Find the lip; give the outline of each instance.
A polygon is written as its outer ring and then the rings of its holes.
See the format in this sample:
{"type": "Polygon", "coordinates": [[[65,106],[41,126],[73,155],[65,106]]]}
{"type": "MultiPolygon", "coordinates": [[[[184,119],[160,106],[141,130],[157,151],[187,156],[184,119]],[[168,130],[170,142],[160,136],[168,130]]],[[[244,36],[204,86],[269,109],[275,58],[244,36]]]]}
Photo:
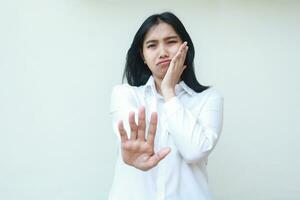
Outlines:
{"type": "Polygon", "coordinates": [[[166,59],[168,60],[162,60],[157,63],[157,65],[161,64],[170,63],[171,61],[171,59],[166,59]]]}

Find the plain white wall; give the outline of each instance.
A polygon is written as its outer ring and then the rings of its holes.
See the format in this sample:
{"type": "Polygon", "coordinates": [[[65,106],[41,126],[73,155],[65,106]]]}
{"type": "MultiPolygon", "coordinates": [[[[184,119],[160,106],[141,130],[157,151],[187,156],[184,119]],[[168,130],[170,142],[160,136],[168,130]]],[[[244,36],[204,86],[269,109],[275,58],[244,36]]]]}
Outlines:
{"type": "Polygon", "coordinates": [[[168,0],[164,1],[78,0],[48,0],[8,1],[0,0],[0,200],[93,200],[106,199],[113,176],[116,151],[115,137],[112,132],[108,110],[110,91],[113,85],[120,83],[126,53],[136,31],[146,17],[151,14],[167,10],[172,11],[182,20],[191,36],[196,48],[195,66],[198,78],[203,84],[213,85],[223,92],[225,100],[224,126],[221,139],[211,157],[208,165],[209,183],[216,200],[285,200],[300,199],[300,177],[299,173],[300,133],[298,122],[300,112],[299,55],[300,38],[299,15],[300,1],[175,1],[168,0]]]}

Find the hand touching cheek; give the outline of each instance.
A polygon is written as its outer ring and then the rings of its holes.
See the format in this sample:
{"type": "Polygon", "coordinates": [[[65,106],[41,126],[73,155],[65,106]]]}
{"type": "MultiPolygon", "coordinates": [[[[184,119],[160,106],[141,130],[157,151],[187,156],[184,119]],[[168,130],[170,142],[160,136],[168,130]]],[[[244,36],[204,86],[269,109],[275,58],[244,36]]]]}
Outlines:
{"type": "Polygon", "coordinates": [[[169,67],[163,79],[161,84],[161,88],[162,94],[166,101],[170,99],[175,96],[175,88],[176,84],[180,81],[180,78],[184,70],[187,66],[185,65],[184,64],[186,56],[188,49],[187,42],[184,42],[179,48],[176,54],[172,59],[170,63],[169,67]]]}

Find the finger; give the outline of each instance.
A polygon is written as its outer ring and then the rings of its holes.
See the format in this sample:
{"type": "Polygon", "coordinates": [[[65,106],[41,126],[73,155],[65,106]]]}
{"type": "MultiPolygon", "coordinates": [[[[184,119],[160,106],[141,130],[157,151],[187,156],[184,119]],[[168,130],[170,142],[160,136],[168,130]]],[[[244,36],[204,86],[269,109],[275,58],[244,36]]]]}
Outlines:
{"type": "Polygon", "coordinates": [[[170,64],[169,68],[174,67],[172,68],[176,67],[177,64],[181,55],[182,54],[178,51],[172,59],[170,63],[170,64]]]}
{"type": "Polygon", "coordinates": [[[181,53],[185,53],[183,52],[185,51],[187,46],[187,42],[186,41],[182,43],[179,49],[180,54],[181,53]]]}
{"type": "Polygon", "coordinates": [[[184,64],[187,54],[188,50],[188,46],[185,46],[185,47],[183,51],[182,60],[182,64],[184,64]]]}
{"type": "Polygon", "coordinates": [[[184,65],[182,69],[182,72],[181,73],[184,71],[187,66],[188,65],[184,65]]]}
{"type": "Polygon", "coordinates": [[[154,146],[154,142],[157,126],[157,113],[155,112],[154,111],[151,115],[151,117],[149,127],[148,135],[147,139],[147,143],[151,145],[152,146],[154,146]]]}
{"type": "Polygon", "coordinates": [[[185,45],[185,47],[184,45],[181,51],[181,56],[177,59],[179,60],[178,65],[178,67],[181,67],[179,68],[183,67],[186,57],[188,49],[188,46],[185,45]]]}
{"type": "Polygon", "coordinates": [[[138,132],[137,130],[138,134],[138,140],[145,141],[145,131],[146,127],[145,116],[145,109],[146,108],[142,107],[139,109],[138,124],[138,132]]]}
{"type": "Polygon", "coordinates": [[[154,166],[158,164],[158,162],[159,162],[163,159],[170,153],[171,149],[168,147],[166,148],[165,148],[161,150],[152,156],[151,156],[149,160],[149,164],[150,166],[154,166]]]}
{"type": "Polygon", "coordinates": [[[182,56],[185,52],[184,53],[185,49],[186,45],[187,47],[187,42],[185,41],[186,42],[182,43],[177,52],[173,58],[171,62],[173,61],[174,65],[178,60],[179,62],[182,56]]]}
{"type": "Polygon", "coordinates": [[[130,112],[129,115],[129,123],[131,132],[130,136],[130,140],[136,140],[137,136],[137,126],[135,122],[135,114],[134,112],[130,112]]]}
{"type": "Polygon", "coordinates": [[[122,143],[127,141],[128,139],[126,131],[124,127],[123,122],[121,119],[118,123],[118,128],[121,140],[122,143]]]}

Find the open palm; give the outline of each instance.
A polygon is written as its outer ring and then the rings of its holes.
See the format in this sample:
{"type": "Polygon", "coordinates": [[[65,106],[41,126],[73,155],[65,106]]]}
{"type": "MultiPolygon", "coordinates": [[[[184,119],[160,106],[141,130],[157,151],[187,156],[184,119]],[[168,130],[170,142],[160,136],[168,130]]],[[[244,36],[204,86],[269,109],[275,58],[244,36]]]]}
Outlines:
{"type": "Polygon", "coordinates": [[[126,131],[124,128],[123,121],[120,121],[118,127],[120,133],[121,139],[122,158],[125,163],[141,170],[146,171],[152,168],[157,165],[159,161],[166,157],[166,155],[170,152],[170,148],[165,148],[156,153],[154,151],[154,141],[156,132],[157,122],[157,113],[152,113],[149,126],[149,130],[148,135],[146,140],[145,135],[146,130],[145,113],[145,107],[140,107],[138,115],[138,124],[135,123],[135,113],[130,111],[129,117],[129,121],[131,133],[128,139],[126,131]]]}

